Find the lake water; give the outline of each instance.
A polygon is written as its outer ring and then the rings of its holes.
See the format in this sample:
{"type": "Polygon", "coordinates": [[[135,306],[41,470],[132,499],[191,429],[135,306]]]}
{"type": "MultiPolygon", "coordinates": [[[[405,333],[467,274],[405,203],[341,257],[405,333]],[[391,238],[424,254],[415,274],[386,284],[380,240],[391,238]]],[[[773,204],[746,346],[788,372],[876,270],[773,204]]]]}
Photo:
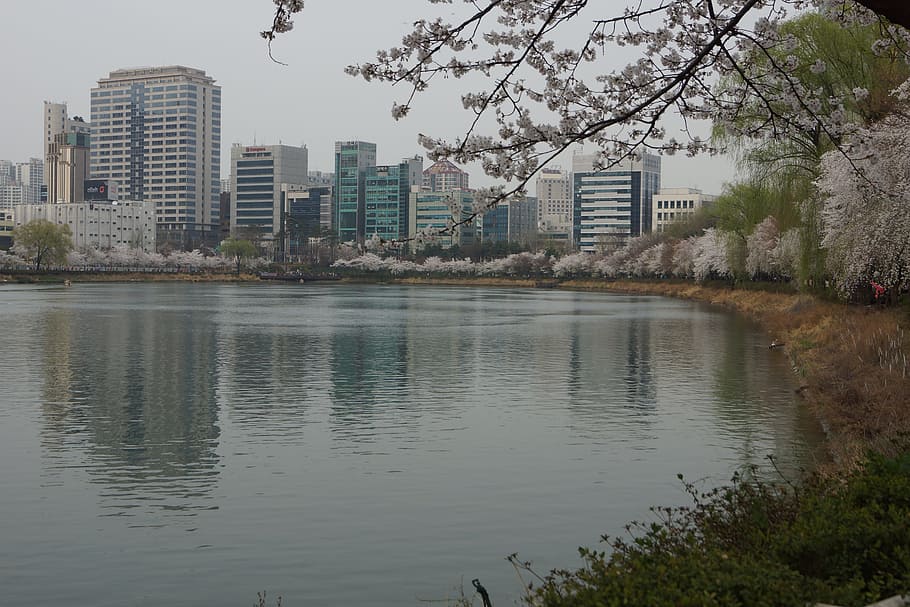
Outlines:
{"type": "Polygon", "coordinates": [[[727,481],[734,471],[774,454],[787,472],[811,462],[819,432],[794,395],[794,381],[784,352],[766,348],[771,338],[737,316],[705,305],[656,297],[531,290],[306,284],[256,285],[138,283],[0,287],[0,581],[5,603],[36,606],[250,606],[261,589],[284,597],[284,607],[331,605],[405,606],[452,596],[453,589],[480,577],[498,607],[515,603],[521,585],[505,557],[515,552],[541,569],[578,566],[577,546],[596,545],[601,534],[618,534],[626,521],[648,517],[647,506],[685,503],[677,472],[705,488],[727,481]]]}

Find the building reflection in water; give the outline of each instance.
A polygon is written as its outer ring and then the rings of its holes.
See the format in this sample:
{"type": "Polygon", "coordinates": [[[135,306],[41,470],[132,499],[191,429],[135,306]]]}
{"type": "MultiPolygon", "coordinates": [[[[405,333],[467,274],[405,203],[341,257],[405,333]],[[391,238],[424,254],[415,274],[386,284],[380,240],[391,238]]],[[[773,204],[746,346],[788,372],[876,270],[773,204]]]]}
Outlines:
{"type": "Polygon", "coordinates": [[[215,362],[214,337],[208,309],[171,310],[150,308],[129,309],[102,304],[95,308],[52,310],[47,313],[45,325],[44,422],[42,440],[52,467],[81,460],[93,482],[103,485],[102,505],[119,515],[135,512],[168,510],[191,514],[195,509],[214,507],[207,502],[217,477],[218,414],[214,394],[215,362]]]}

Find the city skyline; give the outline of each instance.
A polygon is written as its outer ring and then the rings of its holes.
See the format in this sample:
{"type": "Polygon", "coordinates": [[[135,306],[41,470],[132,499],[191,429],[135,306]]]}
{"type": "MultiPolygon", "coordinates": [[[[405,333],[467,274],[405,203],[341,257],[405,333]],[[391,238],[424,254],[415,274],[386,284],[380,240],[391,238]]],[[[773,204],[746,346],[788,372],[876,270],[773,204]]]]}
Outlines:
{"type": "MultiPolygon", "coordinates": [[[[10,81],[15,83],[15,94],[0,99],[0,157],[19,162],[42,156],[41,109],[44,101],[67,102],[70,116],[90,116],[90,89],[111,71],[146,66],[181,65],[206,71],[223,90],[221,173],[228,176],[231,145],[306,145],[310,151],[310,168],[323,171],[333,170],[335,140],[375,141],[380,165],[426,152],[417,142],[417,133],[456,138],[467,128],[469,116],[462,108],[460,95],[484,84],[467,80],[442,83],[420,98],[408,118],[395,122],[389,108],[406,93],[404,89],[369,83],[343,74],[344,66],[373,58],[377,50],[396,44],[414,19],[429,13],[426,0],[393,0],[394,11],[388,3],[362,3],[355,14],[341,5],[312,3],[297,20],[294,31],[275,42],[272,53],[287,66],[270,61],[266,44],[257,34],[271,22],[271,3],[241,3],[226,14],[222,4],[207,0],[189,5],[167,0],[152,6],[130,6],[87,0],[77,5],[53,0],[49,6],[17,3],[8,7],[0,31],[0,48],[6,57],[21,56],[10,64],[10,81]],[[35,42],[22,24],[41,22],[43,36],[65,51],[65,64],[56,54],[21,53],[35,42]],[[98,15],[104,15],[105,29],[88,35],[86,27],[98,15]],[[142,29],[129,26],[141,22],[142,29]]],[[[668,187],[687,186],[718,194],[722,183],[735,177],[728,159],[701,157],[691,159],[677,156],[664,160],[664,182],[668,187]]],[[[474,187],[496,184],[476,165],[465,166],[474,187]]],[[[564,169],[571,168],[571,156],[556,163],[564,169]]]]}

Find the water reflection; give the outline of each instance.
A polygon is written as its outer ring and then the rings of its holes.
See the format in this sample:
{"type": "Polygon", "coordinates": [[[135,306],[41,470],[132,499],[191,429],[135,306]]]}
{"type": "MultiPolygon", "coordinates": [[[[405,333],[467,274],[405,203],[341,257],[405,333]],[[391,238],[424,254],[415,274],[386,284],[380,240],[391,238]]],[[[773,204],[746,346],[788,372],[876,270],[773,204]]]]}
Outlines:
{"type": "Polygon", "coordinates": [[[114,307],[107,309],[50,309],[44,316],[45,372],[42,442],[52,462],[50,469],[62,476],[72,462],[73,446],[80,445],[84,451],[84,463],[92,482],[103,485],[102,507],[122,516],[133,509],[187,512],[216,505],[206,503],[217,476],[218,413],[214,396],[214,339],[207,311],[127,310],[114,307]]]}

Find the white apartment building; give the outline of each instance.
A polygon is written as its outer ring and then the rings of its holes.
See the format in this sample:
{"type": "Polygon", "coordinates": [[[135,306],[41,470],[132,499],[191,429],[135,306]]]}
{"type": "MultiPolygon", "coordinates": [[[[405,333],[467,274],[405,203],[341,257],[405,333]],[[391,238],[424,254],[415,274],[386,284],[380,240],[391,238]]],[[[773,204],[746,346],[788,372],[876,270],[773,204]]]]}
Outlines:
{"type": "Polygon", "coordinates": [[[193,233],[184,240],[193,240],[197,234],[216,231],[219,219],[221,118],[221,89],[203,70],[180,66],[167,66],[116,70],[98,81],[98,86],[91,90],[91,140],[90,171],[92,178],[118,182],[120,195],[129,200],[151,201],[155,204],[158,229],[193,233]]]}
{"type": "Polygon", "coordinates": [[[121,201],[117,202],[95,202],[27,205],[17,205],[13,210],[15,225],[19,226],[37,219],[43,219],[59,225],[68,225],[71,231],[73,244],[76,249],[85,248],[107,249],[119,245],[127,245],[150,253],[155,251],[156,233],[155,208],[152,202],[121,201]]]}
{"type": "Polygon", "coordinates": [[[700,190],[691,188],[664,188],[652,196],[652,226],[655,233],[664,231],[669,224],[685,220],[692,216],[698,209],[711,204],[716,200],[716,196],[704,194],[700,190]]]}
{"type": "Polygon", "coordinates": [[[10,209],[15,205],[20,205],[25,204],[25,200],[27,193],[26,186],[13,182],[4,185],[0,185],[0,209],[10,209]]]}

